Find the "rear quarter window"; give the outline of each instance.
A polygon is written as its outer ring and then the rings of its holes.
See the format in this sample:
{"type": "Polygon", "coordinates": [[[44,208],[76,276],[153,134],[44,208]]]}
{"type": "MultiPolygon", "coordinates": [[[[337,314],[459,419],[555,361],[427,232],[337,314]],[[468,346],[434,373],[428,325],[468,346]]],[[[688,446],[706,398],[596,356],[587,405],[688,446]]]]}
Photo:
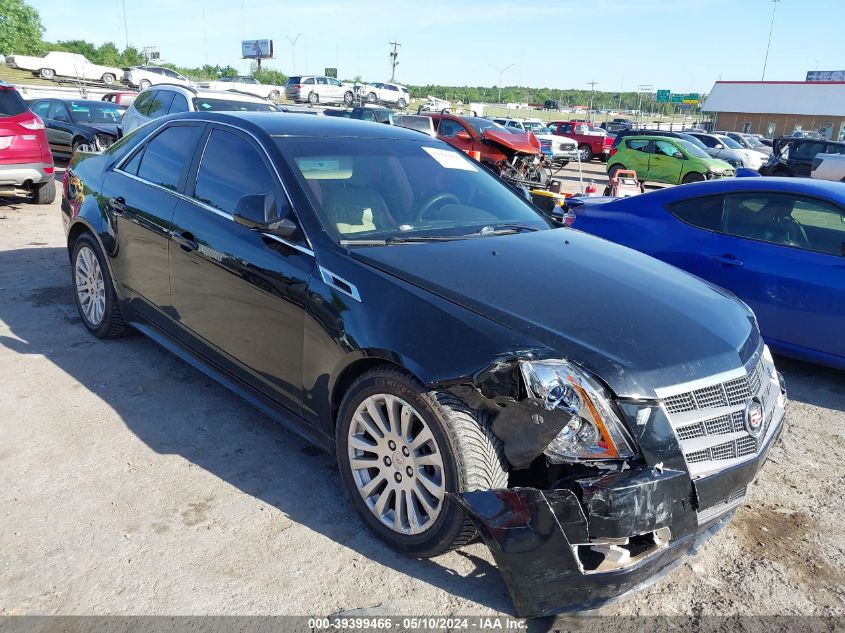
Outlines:
{"type": "Polygon", "coordinates": [[[0,87],[0,116],[5,117],[16,116],[26,112],[28,108],[26,103],[20,95],[15,89],[6,87],[0,87]]]}
{"type": "Polygon", "coordinates": [[[712,231],[721,231],[723,211],[723,196],[710,196],[674,202],[667,206],[670,213],[683,222],[701,229],[712,231]]]}

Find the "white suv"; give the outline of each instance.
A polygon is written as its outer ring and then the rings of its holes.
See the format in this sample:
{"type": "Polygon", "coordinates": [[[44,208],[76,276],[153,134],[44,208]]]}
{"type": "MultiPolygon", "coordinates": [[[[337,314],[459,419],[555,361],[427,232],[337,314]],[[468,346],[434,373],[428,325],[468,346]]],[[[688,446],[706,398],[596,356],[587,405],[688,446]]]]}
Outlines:
{"type": "Polygon", "coordinates": [[[198,89],[188,86],[162,84],[147,89],[138,96],[123,116],[120,129],[124,135],[152,120],[167,115],[181,112],[226,111],[280,111],[275,105],[264,99],[234,92],[198,89]]]}
{"type": "Polygon", "coordinates": [[[378,102],[388,104],[393,104],[400,109],[404,109],[410,102],[410,95],[407,88],[398,84],[377,82],[364,85],[361,92],[365,100],[372,102],[378,102]]]}
{"type": "Polygon", "coordinates": [[[354,98],[354,86],[326,76],[291,76],[284,85],[286,99],[297,103],[306,102],[313,104],[322,103],[343,103],[347,105],[352,105],[354,98]]]}
{"type": "Polygon", "coordinates": [[[130,86],[144,90],[153,85],[164,83],[172,83],[186,85],[190,85],[191,81],[184,76],[170,69],[156,66],[136,66],[124,69],[123,81],[130,86]]]}

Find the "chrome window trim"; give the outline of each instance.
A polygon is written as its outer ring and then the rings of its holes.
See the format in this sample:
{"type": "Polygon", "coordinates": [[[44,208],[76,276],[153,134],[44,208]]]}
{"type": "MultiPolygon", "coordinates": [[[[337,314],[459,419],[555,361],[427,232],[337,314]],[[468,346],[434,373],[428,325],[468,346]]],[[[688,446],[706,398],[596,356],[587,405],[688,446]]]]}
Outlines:
{"type": "MultiPolygon", "coordinates": [[[[269,156],[265,147],[255,135],[232,124],[204,119],[188,119],[186,120],[169,122],[156,132],[156,136],[168,128],[180,123],[197,121],[208,124],[223,125],[247,134],[252,137],[263,153],[267,163],[271,165],[277,179],[281,186],[290,207],[295,216],[307,246],[298,245],[283,238],[267,233],[262,233],[272,239],[310,256],[315,256],[312,243],[305,230],[299,214],[294,206],[288,190],[276,166],[269,156]]],[[[144,139],[139,145],[114,167],[113,171],[118,172],[137,181],[154,187],[177,196],[181,199],[195,204],[216,214],[234,221],[232,214],[220,210],[185,194],[161,186],[129,173],[121,169],[152,139],[144,139]]],[[[207,135],[197,168],[202,164],[203,159],[210,135],[207,135]]]]}
{"type": "Polygon", "coordinates": [[[361,298],[356,286],[347,280],[341,277],[321,266],[318,266],[321,278],[326,285],[339,292],[354,299],[359,302],[362,302],[361,298]],[[336,281],[345,284],[349,287],[349,290],[344,289],[336,284],[336,281]]]}

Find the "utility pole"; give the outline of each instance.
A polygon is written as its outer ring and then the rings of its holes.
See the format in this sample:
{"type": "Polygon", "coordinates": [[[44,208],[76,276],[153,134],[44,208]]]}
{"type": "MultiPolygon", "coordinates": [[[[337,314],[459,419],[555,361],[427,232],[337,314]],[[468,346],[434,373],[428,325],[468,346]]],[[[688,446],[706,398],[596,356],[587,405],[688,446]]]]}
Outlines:
{"type": "Polygon", "coordinates": [[[764,59],[764,63],[761,81],[765,80],[767,62],[772,35],[775,15],[777,5],[780,0],[771,0],[773,7],[771,22],[766,51],[764,59]]]}
{"type": "Polygon", "coordinates": [[[390,81],[395,83],[395,70],[398,65],[398,48],[401,47],[401,43],[395,42],[388,42],[393,47],[389,54],[391,60],[391,64],[392,68],[390,81]]]}
{"type": "Polygon", "coordinates": [[[301,33],[299,33],[293,38],[286,35],[286,39],[288,40],[292,47],[292,51],[293,73],[291,74],[296,74],[295,46],[298,40],[301,36],[301,33]]]}
{"type": "Polygon", "coordinates": [[[128,40],[128,27],[127,22],[126,7],[125,0],[123,0],[122,7],[123,5],[123,16],[125,36],[125,49],[128,49],[129,45],[128,40]]]}
{"type": "Polygon", "coordinates": [[[504,67],[499,68],[491,64],[488,65],[499,73],[499,79],[497,84],[498,88],[498,102],[501,103],[501,90],[502,76],[504,72],[515,65],[512,63],[504,67]]]}
{"type": "Polygon", "coordinates": [[[593,102],[595,87],[599,82],[594,80],[586,83],[591,86],[591,91],[590,102],[588,112],[588,116],[589,118],[592,111],[593,107],[593,102]]]}

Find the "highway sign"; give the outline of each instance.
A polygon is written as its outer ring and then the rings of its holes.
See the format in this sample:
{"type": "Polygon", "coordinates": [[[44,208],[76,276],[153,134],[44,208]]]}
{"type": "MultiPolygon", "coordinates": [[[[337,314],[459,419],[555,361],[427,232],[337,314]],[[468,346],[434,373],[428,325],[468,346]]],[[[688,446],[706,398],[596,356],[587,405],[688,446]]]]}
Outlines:
{"type": "Polygon", "coordinates": [[[658,90],[656,93],[656,103],[668,103],[670,99],[671,90],[658,90]]]}

